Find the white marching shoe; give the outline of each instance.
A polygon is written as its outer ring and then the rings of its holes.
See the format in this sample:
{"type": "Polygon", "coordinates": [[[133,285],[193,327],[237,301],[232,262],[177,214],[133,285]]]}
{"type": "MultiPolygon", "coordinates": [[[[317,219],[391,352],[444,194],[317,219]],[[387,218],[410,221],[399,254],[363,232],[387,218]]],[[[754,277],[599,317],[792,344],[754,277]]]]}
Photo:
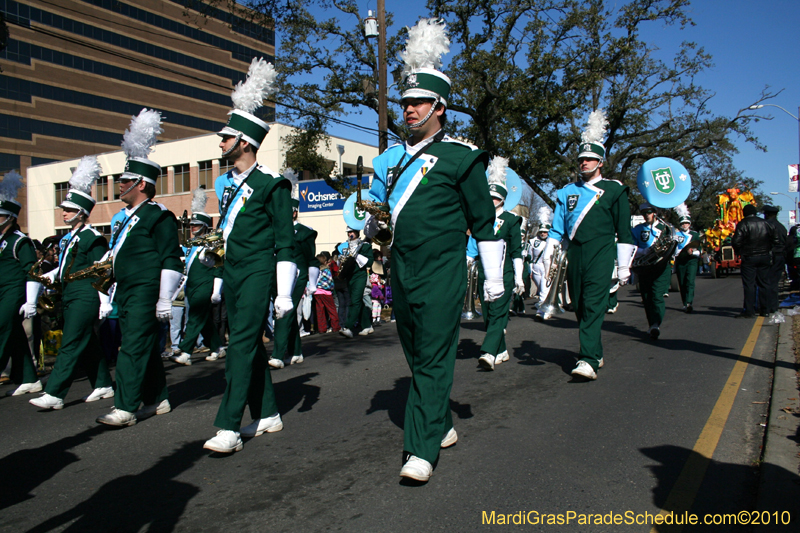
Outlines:
{"type": "Polygon", "coordinates": [[[283,424],[279,412],[270,417],[260,419],[254,421],[250,424],[241,428],[240,433],[242,437],[251,438],[259,436],[266,432],[269,433],[281,431],[283,428],[283,424]]]}
{"type": "Polygon", "coordinates": [[[440,448],[447,448],[457,443],[458,437],[456,431],[453,426],[444,437],[441,442],[440,448]]]}
{"type": "Polygon", "coordinates": [[[191,355],[181,351],[180,355],[175,355],[170,357],[169,359],[175,362],[187,366],[192,366],[191,355]]]}
{"type": "Polygon", "coordinates": [[[374,330],[371,326],[369,327],[361,330],[358,334],[360,336],[366,336],[373,333],[375,331],[374,330]]]}
{"type": "Polygon", "coordinates": [[[347,328],[341,328],[339,332],[342,336],[353,339],[353,334],[351,330],[347,328]]]}
{"type": "Polygon", "coordinates": [[[55,397],[45,393],[41,396],[30,400],[28,402],[37,407],[44,409],[49,409],[58,410],[63,409],[64,405],[64,401],[60,398],[55,397]]]}
{"type": "Polygon", "coordinates": [[[269,366],[274,367],[272,368],[280,369],[284,368],[284,362],[280,359],[272,357],[270,357],[268,362],[269,366]]]}
{"type": "Polygon", "coordinates": [[[8,396],[19,396],[28,393],[33,393],[42,391],[43,387],[41,381],[37,380],[36,382],[30,383],[26,383],[22,384],[17,388],[13,391],[9,391],[5,394],[8,396]]]}
{"type": "Polygon", "coordinates": [[[495,365],[498,365],[502,363],[502,362],[509,361],[510,358],[507,349],[496,356],[495,361],[495,365]]]}
{"type": "Polygon", "coordinates": [[[583,361],[579,361],[576,367],[571,372],[571,374],[583,377],[590,380],[594,380],[597,379],[597,375],[593,368],[587,362],[583,361]]]}
{"type": "Polygon", "coordinates": [[[298,355],[296,355],[291,357],[290,365],[299,364],[303,362],[304,358],[302,354],[298,355]]]}
{"type": "Polygon", "coordinates": [[[231,453],[243,450],[243,444],[239,433],[229,430],[221,430],[217,432],[216,436],[206,441],[203,448],[220,453],[231,453]]]}
{"type": "Polygon", "coordinates": [[[413,479],[417,481],[426,482],[429,480],[433,469],[431,463],[418,457],[412,455],[404,465],[401,470],[400,475],[402,477],[413,479]]]}
{"type": "Polygon", "coordinates": [[[110,413],[97,418],[96,421],[103,424],[118,427],[125,427],[135,425],[137,422],[136,414],[119,409],[114,408],[110,413]]]}
{"type": "Polygon", "coordinates": [[[487,353],[483,353],[479,358],[478,362],[481,367],[487,370],[494,370],[496,362],[495,356],[487,353]]]}
{"type": "Polygon", "coordinates": [[[89,403],[100,400],[114,397],[115,393],[113,388],[109,386],[110,387],[105,387],[95,388],[90,395],[83,398],[84,402],[89,403]]]}
{"type": "Polygon", "coordinates": [[[171,412],[171,406],[168,399],[166,399],[157,404],[144,406],[136,412],[136,416],[139,420],[143,420],[151,417],[155,415],[162,415],[171,412]]]}
{"type": "Polygon", "coordinates": [[[225,349],[221,349],[217,352],[212,352],[204,359],[207,361],[215,361],[219,359],[225,358],[226,354],[226,350],[225,349]]]}

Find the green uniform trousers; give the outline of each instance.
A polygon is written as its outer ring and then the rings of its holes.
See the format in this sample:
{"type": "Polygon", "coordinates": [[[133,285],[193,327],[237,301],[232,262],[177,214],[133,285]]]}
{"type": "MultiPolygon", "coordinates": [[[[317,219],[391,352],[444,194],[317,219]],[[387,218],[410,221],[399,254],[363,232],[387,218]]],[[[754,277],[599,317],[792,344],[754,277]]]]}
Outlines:
{"type": "Polygon", "coordinates": [[[466,244],[462,236],[448,233],[427,242],[408,252],[393,251],[392,295],[398,333],[412,376],[405,412],[404,433],[404,450],[433,464],[438,457],[442,438],[453,426],[449,400],[452,386],[460,326],[460,315],[466,287],[466,270],[464,266],[464,251],[466,244]]]}
{"type": "Polygon", "coordinates": [[[571,240],[567,253],[568,262],[567,271],[567,278],[569,295],[575,310],[579,328],[580,355],[582,360],[590,364],[596,372],[599,367],[599,362],[603,355],[601,335],[603,321],[608,308],[610,281],[612,277],[616,252],[615,240],[596,239],[582,244],[571,240]]]}
{"type": "Polygon", "coordinates": [[[76,376],[76,371],[79,366],[85,371],[92,389],[111,386],[112,382],[108,366],[95,327],[99,310],[99,300],[96,295],[90,302],[85,299],[77,298],[63,303],[64,323],[62,341],[54,367],[46,385],[45,392],[60,399],[65,399],[71,385],[76,376]]]}
{"type": "Polygon", "coordinates": [[[671,275],[671,268],[668,261],[662,260],[654,266],[639,273],[639,287],[649,326],[662,324],[665,313],[665,301],[664,296],[669,290],[671,275]]]}
{"type": "Polygon", "coordinates": [[[486,334],[481,348],[481,352],[490,354],[494,356],[506,351],[505,330],[509,320],[509,304],[515,287],[513,274],[504,273],[504,293],[502,297],[492,302],[485,302],[483,289],[484,283],[483,276],[480,276],[479,289],[478,289],[482,312],[486,330],[486,334]]]}
{"type": "Polygon", "coordinates": [[[8,363],[9,357],[12,361],[11,378],[16,384],[35,383],[37,379],[36,369],[33,362],[27,337],[22,324],[23,319],[18,310],[25,302],[24,283],[19,291],[15,289],[7,290],[0,290],[0,370],[4,369],[8,363]]]}
{"type": "Polygon", "coordinates": [[[676,260],[676,271],[683,305],[692,304],[693,302],[695,286],[695,281],[697,274],[699,262],[699,258],[692,256],[692,259],[685,261],[676,260]]]}
{"type": "Polygon", "coordinates": [[[348,287],[350,298],[350,302],[347,313],[347,319],[344,327],[352,331],[358,321],[361,330],[371,328],[371,308],[366,307],[363,300],[364,292],[368,279],[367,271],[365,269],[356,271],[351,278],[348,287]]]}
{"type": "Polygon", "coordinates": [[[162,348],[159,344],[160,325],[155,313],[159,293],[160,279],[150,279],[139,281],[133,286],[118,285],[115,297],[119,311],[119,319],[122,336],[116,367],[116,383],[115,408],[134,413],[142,402],[146,405],[155,405],[168,398],[166,377],[161,356],[162,348]]]}
{"type": "Polygon", "coordinates": [[[202,334],[204,344],[212,352],[218,353],[221,345],[221,339],[218,331],[214,324],[212,310],[212,304],[210,300],[213,289],[213,280],[212,282],[187,294],[186,299],[188,303],[188,316],[183,336],[178,348],[185,353],[192,354],[199,335],[202,334]]]}
{"type": "Polygon", "coordinates": [[[611,310],[615,308],[618,304],[617,291],[614,291],[609,293],[608,306],[608,310],[611,310]]]}
{"type": "MultiPolygon", "coordinates": [[[[283,359],[285,355],[297,356],[302,354],[302,349],[300,335],[300,330],[296,312],[305,290],[308,280],[307,269],[306,274],[298,276],[291,296],[295,311],[288,313],[280,319],[275,319],[274,332],[274,344],[272,356],[278,359],[283,359]]],[[[277,294],[276,288],[272,293],[277,294]]]]}
{"type": "Polygon", "coordinates": [[[227,384],[214,425],[224,430],[239,431],[245,407],[249,405],[250,413],[253,420],[269,417],[278,412],[268,361],[268,355],[260,338],[269,308],[269,292],[275,281],[276,267],[274,262],[268,264],[249,262],[241,262],[237,264],[227,263],[223,274],[230,334],[226,362],[226,378],[227,384]]]}

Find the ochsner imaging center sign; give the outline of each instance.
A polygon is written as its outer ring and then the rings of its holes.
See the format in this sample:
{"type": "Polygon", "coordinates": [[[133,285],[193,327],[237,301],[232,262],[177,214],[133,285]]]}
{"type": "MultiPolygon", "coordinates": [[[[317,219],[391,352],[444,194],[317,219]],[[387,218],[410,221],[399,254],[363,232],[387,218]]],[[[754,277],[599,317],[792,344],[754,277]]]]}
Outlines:
{"type": "MultiPolygon", "coordinates": [[[[346,199],[333,189],[326,184],[324,180],[319,180],[315,181],[301,181],[299,185],[300,207],[299,205],[300,212],[338,210],[342,210],[346,199]]],[[[347,187],[354,188],[356,182],[355,178],[346,178],[347,187]]],[[[369,176],[362,177],[362,187],[367,187],[369,183],[369,176]]]]}

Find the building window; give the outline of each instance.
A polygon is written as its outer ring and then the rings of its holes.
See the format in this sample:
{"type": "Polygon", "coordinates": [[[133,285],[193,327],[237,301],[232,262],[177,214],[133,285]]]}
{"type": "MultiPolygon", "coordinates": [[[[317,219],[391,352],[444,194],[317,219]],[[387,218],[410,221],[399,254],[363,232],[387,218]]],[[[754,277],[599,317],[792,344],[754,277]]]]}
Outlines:
{"type": "Polygon", "coordinates": [[[174,168],[174,193],[182,193],[190,191],[190,170],[188,162],[187,164],[175,165],[174,168]]]}
{"type": "Polygon", "coordinates": [[[114,200],[120,200],[120,182],[122,174],[113,175],[113,177],[114,200]]]}
{"type": "Polygon", "coordinates": [[[160,175],[157,180],[156,187],[156,195],[160,196],[168,194],[168,167],[162,167],[160,175]]]}
{"type": "Polygon", "coordinates": [[[220,170],[219,175],[222,175],[226,173],[230,170],[234,168],[234,164],[228,160],[226,159],[221,159],[219,160],[220,164],[220,170]]]}
{"type": "Polygon", "coordinates": [[[96,187],[96,197],[98,202],[104,202],[109,200],[108,176],[101,176],[97,182],[96,187]]]}
{"type": "Polygon", "coordinates": [[[92,227],[108,239],[112,238],[111,237],[111,225],[109,224],[104,224],[100,225],[92,224],[92,227]]]}
{"type": "Polygon", "coordinates": [[[61,183],[55,183],[55,204],[57,208],[65,199],[67,195],[69,188],[69,182],[63,182],[61,183]]]}
{"type": "Polygon", "coordinates": [[[67,234],[70,230],[70,228],[61,228],[55,230],[56,237],[60,238],[67,234]]]}
{"type": "Polygon", "coordinates": [[[214,185],[213,167],[211,159],[208,161],[201,161],[198,163],[199,173],[199,186],[208,190],[213,189],[214,185]]]}

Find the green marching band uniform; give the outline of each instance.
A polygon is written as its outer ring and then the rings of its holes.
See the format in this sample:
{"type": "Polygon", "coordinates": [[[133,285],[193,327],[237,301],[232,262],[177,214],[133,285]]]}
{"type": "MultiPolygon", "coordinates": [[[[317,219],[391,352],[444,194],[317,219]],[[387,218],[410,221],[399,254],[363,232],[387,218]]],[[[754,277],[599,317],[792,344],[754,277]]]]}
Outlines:
{"type": "MultiPolygon", "coordinates": [[[[505,259],[503,265],[503,276],[504,294],[496,300],[489,302],[485,301],[483,289],[485,276],[482,270],[478,274],[479,295],[486,333],[481,349],[482,354],[479,359],[479,364],[488,370],[494,370],[495,366],[509,359],[505,338],[505,331],[509,318],[509,303],[515,292],[515,259],[519,270],[522,263],[522,244],[520,236],[522,218],[499,207],[494,224],[494,234],[505,243],[505,259]]],[[[507,194],[504,184],[490,183],[489,188],[492,197],[504,200],[507,194]]],[[[478,257],[477,243],[471,236],[468,241],[467,256],[471,261],[478,257]]]]}
{"type": "Polygon", "coordinates": [[[525,218],[520,217],[521,219],[520,231],[521,253],[523,261],[523,279],[525,283],[525,291],[520,294],[515,293],[513,296],[512,308],[511,309],[514,313],[523,315],[526,313],[525,308],[525,297],[529,292],[531,277],[531,243],[525,241],[526,233],[526,226],[527,222],[525,218]]]}
{"type": "MultiPolygon", "coordinates": [[[[104,256],[108,249],[108,242],[99,232],[81,220],[60,241],[60,255],[58,267],[46,275],[61,284],[64,321],[62,341],[54,367],[46,384],[44,397],[29,401],[34,405],[44,408],[61,409],[79,365],[86,373],[94,392],[84,399],[90,401],[114,396],[111,377],[95,326],[100,314],[101,301],[108,302],[108,297],[95,289],[90,278],[69,282],[65,280],[68,274],[90,267],[104,256]]],[[[87,156],[81,160],[70,181],[71,189],[59,207],[77,211],[69,222],[77,221],[80,216],[89,217],[96,201],[91,197],[91,186],[102,170],[95,156],[87,156]]]]}
{"type": "MultiPolygon", "coordinates": [[[[435,122],[420,131],[427,132],[422,139],[393,146],[372,161],[375,174],[369,194],[371,200],[388,204],[394,234],[392,246],[392,293],[398,333],[412,376],[405,412],[403,466],[400,476],[424,482],[429,479],[441,448],[453,444],[456,439],[449,402],[459,335],[461,307],[466,289],[465,249],[468,228],[478,242],[484,269],[493,274],[486,285],[497,297],[502,290],[502,244],[492,230],[495,216],[485,173],[489,157],[486,152],[446,136],[441,129],[440,116],[449,96],[450,80],[431,64],[414,67],[406,77],[403,99],[424,99],[430,109],[428,117],[435,122]]],[[[381,226],[375,216],[368,216],[364,234],[373,237],[381,226]]],[[[443,25],[431,19],[419,21],[418,26],[427,25],[446,39],[443,25]]],[[[410,126],[422,128],[426,118],[410,126]]],[[[410,37],[407,51],[415,45],[410,37]]],[[[404,104],[404,114],[413,104],[404,104]]],[[[361,293],[354,293],[351,298],[359,298],[361,293]]],[[[422,45],[426,50],[437,47],[422,45]]]]}
{"type": "Polygon", "coordinates": [[[361,329],[360,334],[367,334],[372,332],[371,319],[371,309],[365,306],[363,297],[368,279],[368,270],[372,265],[374,257],[371,244],[356,239],[345,244],[345,253],[349,256],[355,258],[356,265],[348,284],[348,289],[350,296],[350,302],[347,313],[347,318],[340,334],[351,338],[355,327],[358,323],[361,329]]]}
{"type": "MultiPolygon", "coordinates": [[[[679,240],[674,261],[676,271],[683,305],[686,312],[691,313],[693,309],[693,303],[696,278],[699,266],[701,235],[697,232],[690,229],[684,232],[682,228],[676,232],[676,236],[679,240]],[[695,244],[687,248],[690,243],[695,244]]],[[[691,218],[688,216],[682,216],[679,221],[681,226],[686,223],[691,224],[691,218]]]]}
{"type": "Polygon", "coordinates": [[[0,369],[5,369],[10,357],[12,361],[11,379],[21,387],[8,394],[17,395],[41,390],[26,335],[22,323],[24,319],[22,307],[35,308],[39,290],[39,284],[29,279],[27,274],[36,261],[36,253],[32,242],[26,235],[19,231],[16,221],[22,205],[16,201],[17,189],[22,186],[22,177],[13,170],[5,176],[0,188],[0,214],[7,217],[2,229],[6,232],[0,236],[0,369]]]}
{"type": "MultiPolygon", "coordinates": [[[[310,281],[314,291],[319,274],[319,262],[316,258],[316,242],[317,232],[311,228],[294,220],[294,239],[292,251],[292,259],[299,270],[291,296],[294,309],[299,309],[300,302],[310,281]]],[[[285,358],[289,364],[297,364],[303,361],[302,349],[298,319],[295,313],[288,313],[281,318],[275,320],[274,335],[274,347],[269,363],[276,368],[284,368],[284,355],[289,356],[285,358]]],[[[295,197],[296,183],[293,187],[291,203],[293,214],[298,213],[299,205],[299,199],[295,197]]],[[[277,296],[277,284],[273,288],[273,294],[277,296]]],[[[293,176],[293,172],[287,169],[286,173],[293,176]]]]}
{"type": "MultiPolygon", "coordinates": [[[[579,327],[580,359],[572,374],[589,379],[596,379],[596,373],[603,363],[603,350],[601,338],[602,325],[607,309],[615,257],[619,264],[621,283],[627,283],[634,250],[630,227],[629,188],[617,181],[603,179],[600,172],[605,155],[605,147],[601,144],[602,135],[592,139],[584,135],[578,160],[588,165],[597,164],[592,170],[582,171],[581,179],[558,190],[552,226],[548,238],[548,252],[558,243],[567,246],[567,280],[569,295],[575,310],[579,327]]],[[[590,115],[590,127],[593,121],[606,121],[599,109],[590,115]]],[[[595,127],[586,131],[598,131],[595,127]]]]}
{"type": "MultiPolygon", "coordinates": [[[[183,269],[176,218],[172,212],[150,198],[125,209],[125,218],[112,236],[110,253],[116,285],[113,297],[117,304],[122,338],[116,366],[115,411],[96,420],[100,423],[116,426],[129,426],[146,417],[169,412],[168,391],[159,342],[160,321],[168,320],[171,309],[171,299],[178,286],[183,269]],[[166,302],[168,311],[159,314],[166,302]],[[140,403],[144,403],[144,408],[137,412],[140,403]]],[[[160,166],[144,157],[148,152],[135,151],[126,144],[127,132],[122,146],[128,156],[122,180],[131,180],[135,183],[120,196],[137,189],[141,181],[155,186],[161,171],[160,166]]],[[[131,136],[142,130],[151,130],[146,121],[156,121],[157,130],[160,134],[160,113],[144,109],[132,122],[130,128],[131,136]]]]}
{"type": "MultiPolygon", "coordinates": [[[[637,270],[640,292],[648,323],[648,334],[655,340],[660,336],[660,328],[664,318],[666,307],[664,295],[668,293],[672,271],[669,259],[665,258],[655,264],[637,270]]],[[[666,224],[656,217],[651,225],[645,222],[638,225],[631,230],[637,249],[636,256],[639,257],[645,254],[652,245],[656,242],[663,231],[667,230],[666,224]]],[[[640,212],[655,209],[649,204],[641,204],[640,212]]]]}
{"type": "MultiPolygon", "coordinates": [[[[269,358],[261,338],[268,312],[271,288],[277,283],[277,295],[275,299],[275,318],[279,319],[291,311],[291,295],[297,270],[292,260],[293,237],[290,181],[256,162],[257,150],[269,130],[268,125],[250,113],[237,108],[231,112],[227,125],[218,133],[223,139],[220,146],[231,146],[221,154],[235,164],[234,168],[215,180],[215,190],[220,202],[220,217],[218,228],[222,230],[225,243],[225,267],[223,279],[230,330],[225,372],[227,384],[214,424],[221,430],[204,444],[204,448],[223,453],[238,451],[243,447],[241,436],[252,437],[282,429],[270,373],[269,358]],[[255,423],[240,428],[246,406],[255,423]],[[263,426],[262,421],[269,421],[269,428],[263,426]]],[[[244,88],[248,88],[252,82],[269,77],[274,80],[274,67],[262,59],[254,58],[244,88]]],[[[274,89],[270,81],[249,92],[256,97],[250,108],[255,111],[274,89]]],[[[234,92],[233,100],[237,103],[236,92],[244,85],[240,83],[234,92]]]]}
{"type": "MultiPolygon", "coordinates": [[[[224,355],[221,351],[222,341],[213,321],[212,305],[221,301],[223,266],[215,267],[212,259],[201,256],[202,247],[193,246],[187,251],[185,263],[186,281],[184,289],[185,300],[188,304],[188,315],[179,347],[181,353],[170,358],[177,363],[191,366],[191,356],[198,338],[202,333],[204,345],[209,348],[211,354],[205,359],[213,361],[224,355]]],[[[203,211],[206,199],[205,189],[196,189],[193,193],[193,210],[190,225],[202,227],[200,232],[205,233],[206,229],[212,225],[212,218],[203,211]]]]}

